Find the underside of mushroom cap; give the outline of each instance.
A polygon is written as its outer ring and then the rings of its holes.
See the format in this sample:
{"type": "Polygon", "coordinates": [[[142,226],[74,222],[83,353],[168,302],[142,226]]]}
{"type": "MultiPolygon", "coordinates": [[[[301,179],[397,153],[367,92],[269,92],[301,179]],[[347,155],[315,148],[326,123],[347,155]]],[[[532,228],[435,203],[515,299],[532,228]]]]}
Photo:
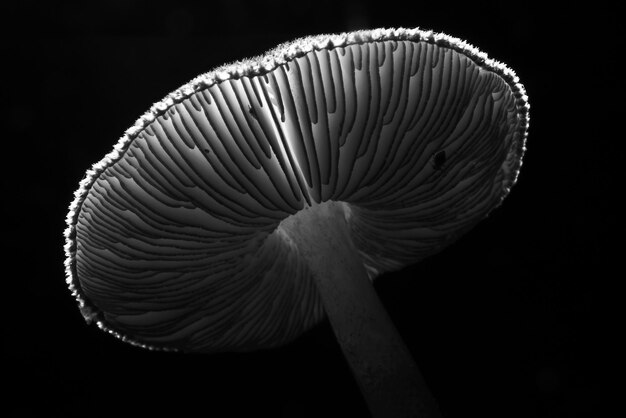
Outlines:
{"type": "Polygon", "coordinates": [[[330,201],[343,202],[353,240],[372,279],[382,272],[401,268],[438,251],[487,215],[504,198],[517,179],[528,127],[528,104],[524,89],[511,70],[455,37],[418,30],[393,29],[311,37],[284,44],[264,56],[224,66],[195,79],[156,104],[129,129],[112,152],[90,169],[76,192],[66,223],[66,279],[86,318],[123,340],[143,347],[207,352],[264,348],[289,342],[324,317],[324,312],[307,267],[279,229],[280,222],[307,207],[330,201]]]}

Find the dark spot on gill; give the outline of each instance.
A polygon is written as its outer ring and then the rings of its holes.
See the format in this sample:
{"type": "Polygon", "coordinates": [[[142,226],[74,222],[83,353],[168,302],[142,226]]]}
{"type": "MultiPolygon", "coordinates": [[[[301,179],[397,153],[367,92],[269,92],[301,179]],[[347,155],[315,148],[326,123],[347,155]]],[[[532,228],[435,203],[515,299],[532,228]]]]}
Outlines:
{"type": "Polygon", "coordinates": [[[249,112],[252,116],[252,117],[258,121],[258,117],[256,113],[256,112],[252,106],[249,106],[249,112]]]}
{"type": "Polygon", "coordinates": [[[431,163],[434,169],[437,170],[441,170],[443,167],[446,161],[446,154],[445,150],[441,150],[435,153],[434,153],[432,157],[431,158],[431,163]]]}

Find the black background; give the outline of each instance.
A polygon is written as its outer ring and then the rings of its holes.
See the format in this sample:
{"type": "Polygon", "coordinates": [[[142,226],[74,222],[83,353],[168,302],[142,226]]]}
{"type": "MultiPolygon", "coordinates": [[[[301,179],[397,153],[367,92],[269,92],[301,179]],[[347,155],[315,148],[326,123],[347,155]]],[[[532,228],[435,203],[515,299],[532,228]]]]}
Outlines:
{"type": "Polygon", "coordinates": [[[5,2],[2,46],[3,70],[2,211],[5,222],[3,292],[3,380],[8,386],[0,414],[11,417],[224,416],[312,417],[367,416],[367,410],[327,323],[321,324],[294,343],[275,350],[245,354],[189,355],[148,352],[125,344],[85,324],[64,283],[62,235],[67,207],[85,170],[110,150],[119,137],[150,105],[195,76],[227,62],[260,54],[277,44],[303,35],[380,27],[421,27],[461,37],[514,68],[529,92],[531,106],[528,148],[519,182],[502,206],[454,246],[419,264],[381,278],[375,286],[423,372],[446,417],[597,417],[606,402],[603,375],[610,363],[606,359],[608,319],[603,312],[618,276],[609,267],[623,244],[611,244],[611,237],[625,236],[615,207],[624,187],[616,179],[625,160],[618,131],[624,106],[620,105],[616,43],[618,14],[599,3],[557,6],[547,2],[534,6],[516,2],[419,2],[261,1],[250,4],[237,0],[197,3],[120,1],[101,2],[5,2]]]}

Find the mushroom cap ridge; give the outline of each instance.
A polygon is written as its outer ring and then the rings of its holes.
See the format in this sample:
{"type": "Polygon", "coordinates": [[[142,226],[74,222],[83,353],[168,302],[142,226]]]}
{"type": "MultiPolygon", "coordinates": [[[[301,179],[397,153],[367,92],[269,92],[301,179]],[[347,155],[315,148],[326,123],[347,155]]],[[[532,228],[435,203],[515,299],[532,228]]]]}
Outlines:
{"type": "MultiPolygon", "coordinates": [[[[416,262],[442,248],[480,220],[501,202],[517,179],[527,134],[529,105],[525,91],[513,71],[458,38],[417,29],[388,29],[309,37],[281,45],[264,56],[224,66],[196,78],[157,103],[125,133],[110,153],[92,167],[80,184],[67,217],[65,265],[68,285],[86,319],[125,341],[147,348],[217,351],[268,347],[289,341],[324,317],[306,266],[298,262],[297,252],[280,233],[279,222],[305,206],[331,200],[345,202],[353,237],[371,277],[416,262]],[[239,210],[244,201],[232,201],[218,194],[209,198],[226,208],[209,219],[193,208],[180,206],[197,231],[189,231],[193,245],[181,249],[182,237],[170,233],[168,246],[178,248],[191,269],[182,273],[156,249],[127,235],[123,250],[103,247],[106,230],[94,216],[104,197],[126,192],[136,196],[149,187],[164,193],[157,198],[165,209],[175,207],[162,184],[191,179],[198,171],[184,173],[180,165],[194,166],[176,147],[162,146],[161,151],[180,152],[176,177],[157,185],[147,180],[133,191],[121,180],[133,170],[146,170],[158,178],[160,155],[147,156],[151,143],[161,143],[168,137],[162,121],[184,121],[185,113],[212,105],[226,109],[245,96],[251,109],[244,122],[251,132],[255,128],[268,139],[254,149],[238,146],[239,157],[223,143],[204,154],[244,160],[267,175],[264,180],[247,179],[245,184],[224,180],[228,186],[258,201],[255,213],[239,210]],[[337,88],[322,98],[326,109],[311,110],[316,98],[310,92],[328,91],[329,81],[357,91],[374,72],[360,78],[346,70],[345,62],[352,62],[354,74],[366,74],[365,54],[380,73],[400,74],[395,83],[370,87],[377,94],[381,123],[362,130],[358,143],[349,137],[358,129],[332,117],[357,94],[340,96],[337,88]],[[464,105],[435,92],[431,103],[419,102],[421,96],[408,94],[397,85],[423,86],[437,84],[452,92],[461,82],[448,74],[464,69],[463,82],[480,93],[468,98],[464,105]],[[283,132],[294,132],[289,115],[297,114],[312,125],[343,133],[325,146],[320,131],[300,129],[298,141],[267,130],[273,122],[283,132]],[[421,109],[420,117],[443,108],[455,109],[435,127],[426,117],[411,119],[405,109],[421,109]],[[102,268],[111,277],[128,261],[135,275],[112,285],[94,272],[102,268]],[[269,93],[285,93],[295,66],[300,73],[301,91],[279,98],[269,93]],[[470,102],[483,114],[508,123],[489,129],[488,117],[476,117],[468,111],[470,102]],[[202,250],[220,280],[197,276],[208,267],[203,265],[202,250]],[[228,95],[224,88],[239,80],[248,95],[228,95]],[[216,227],[205,236],[198,235],[206,221],[216,227]],[[117,268],[103,260],[113,251],[117,254],[117,268]],[[441,74],[425,69],[422,63],[443,66],[441,74]],[[221,296],[211,298],[220,283],[226,286],[221,296]],[[395,134],[402,129],[414,130],[412,136],[395,134]],[[223,256],[225,248],[234,250],[233,259],[223,256]],[[432,135],[426,140],[415,138],[421,131],[432,135]],[[474,153],[467,159],[466,144],[473,145],[474,153]],[[477,142],[481,135],[501,141],[477,142]],[[139,261],[129,261],[134,251],[140,251],[139,261]],[[176,289],[176,283],[187,283],[189,290],[176,289]],[[150,170],[135,162],[150,160],[150,170]],[[80,239],[98,235],[90,245],[80,239]],[[84,263],[79,255],[88,254],[91,261],[84,263]],[[158,293],[171,287],[169,298],[158,293]],[[488,94],[480,94],[494,85],[498,88],[488,94]],[[119,295],[113,304],[109,299],[112,294],[119,295]],[[417,74],[421,84],[411,84],[417,74]],[[251,281],[232,279],[251,276],[251,281]],[[147,268],[156,265],[159,274],[147,268]]],[[[123,210],[110,216],[126,226],[160,215],[134,214],[115,198],[105,210],[123,210]]],[[[226,179],[234,170],[224,164],[211,175],[226,179]]],[[[179,215],[165,215],[165,223],[176,224],[179,215]]],[[[187,195],[182,200],[199,202],[204,197],[187,195]]],[[[195,144],[188,143],[189,148],[203,151],[195,144]]],[[[195,131],[200,138],[204,135],[201,127],[195,131]]],[[[363,116],[354,110],[353,120],[363,116]]]]}

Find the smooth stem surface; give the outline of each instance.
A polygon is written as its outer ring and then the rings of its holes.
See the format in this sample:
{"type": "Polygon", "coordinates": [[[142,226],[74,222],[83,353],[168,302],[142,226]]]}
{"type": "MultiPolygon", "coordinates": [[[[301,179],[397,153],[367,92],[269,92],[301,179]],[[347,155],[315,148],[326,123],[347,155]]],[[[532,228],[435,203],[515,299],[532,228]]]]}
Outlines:
{"type": "Polygon", "coordinates": [[[440,418],[440,412],[407,348],[379,299],[373,286],[369,279],[350,236],[344,215],[343,203],[328,202],[302,211],[281,226],[298,247],[300,253],[307,261],[312,271],[333,330],[364,396],[373,417],[378,418],[412,417],[429,418],[440,418]]]}

